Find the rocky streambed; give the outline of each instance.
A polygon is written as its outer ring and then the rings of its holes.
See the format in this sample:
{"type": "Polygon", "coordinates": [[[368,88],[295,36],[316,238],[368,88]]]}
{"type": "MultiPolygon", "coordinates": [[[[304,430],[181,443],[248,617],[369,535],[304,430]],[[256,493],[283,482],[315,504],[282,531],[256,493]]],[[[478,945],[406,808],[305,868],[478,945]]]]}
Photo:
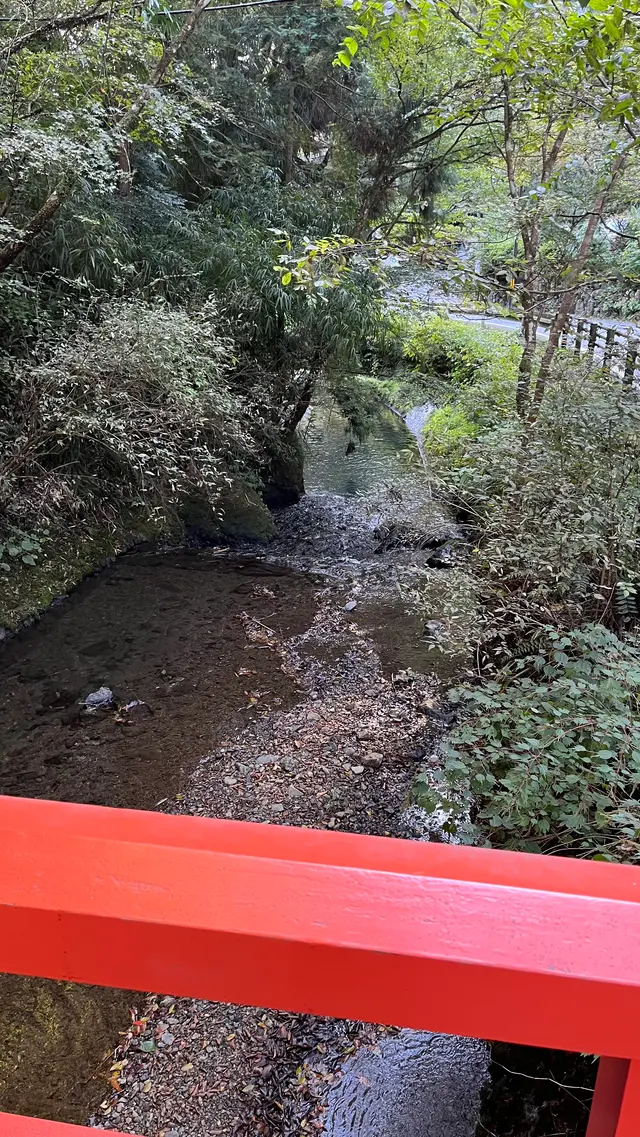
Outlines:
{"type": "MultiPolygon", "coordinates": [[[[343,422],[319,406],[306,424],[308,495],[277,516],[277,535],[267,548],[140,550],[127,554],[3,647],[0,664],[2,750],[0,792],[418,839],[436,838],[429,818],[410,802],[416,770],[438,767],[437,744],[449,721],[445,684],[460,660],[440,651],[447,628],[447,593],[463,553],[465,534],[429,496],[421,463],[407,430],[390,414],[366,445],[347,457],[343,422]],[[102,687],[112,695],[94,707],[86,697],[102,687]],[[423,607],[411,606],[417,589],[423,607]]],[[[286,1137],[321,1131],[340,1137],[474,1137],[489,1064],[485,1042],[183,999],[164,993],[138,995],[0,976],[0,1016],[5,1044],[0,1056],[0,1109],[83,1122],[151,1137],[211,1137],[222,1134],[286,1137]]]]}

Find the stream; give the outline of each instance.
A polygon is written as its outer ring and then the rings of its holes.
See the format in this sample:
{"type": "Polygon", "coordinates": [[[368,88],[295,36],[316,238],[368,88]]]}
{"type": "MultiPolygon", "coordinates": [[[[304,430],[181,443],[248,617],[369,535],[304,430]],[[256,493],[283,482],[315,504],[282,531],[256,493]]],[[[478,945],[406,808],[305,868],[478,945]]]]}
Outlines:
{"type": "MultiPolygon", "coordinates": [[[[84,583],[0,648],[0,792],[112,806],[290,824],[419,839],[442,839],[429,817],[408,802],[417,768],[438,768],[437,743],[450,721],[444,688],[463,660],[439,650],[450,581],[462,554],[464,533],[431,496],[415,437],[432,407],[415,408],[405,426],[397,414],[384,414],[368,442],[346,455],[345,423],[332,407],[319,402],[304,421],[306,497],[277,515],[278,533],[268,547],[135,549],[84,583]],[[105,688],[111,697],[94,708],[86,697],[105,688]],[[411,603],[419,590],[422,610],[411,603]]],[[[0,1052],[0,1109],[138,1133],[144,1137],[295,1136],[320,1129],[337,1137],[474,1137],[489,1066],[489,1046],[481,1041],[204,1002],[0,976],[3,1048],[0,1052]]]]}

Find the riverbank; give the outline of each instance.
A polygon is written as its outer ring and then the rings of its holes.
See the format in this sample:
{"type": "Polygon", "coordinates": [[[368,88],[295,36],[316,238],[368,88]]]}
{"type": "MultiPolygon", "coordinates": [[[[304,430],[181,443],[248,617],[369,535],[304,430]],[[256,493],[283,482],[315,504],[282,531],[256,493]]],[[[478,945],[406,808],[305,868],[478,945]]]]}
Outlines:
{"type": "MultiPolygon", "coordinates": [[[[318,405],[307,425],[307,497],[275,515],[277,534],[268,546],[240,545],[234,553],[208,548],[129,552],[3,646],[0,671],[7,755],[0,767],[0,791],[181,813],[419,839],[447,839],[438,817],[412,803],[416,774],[437,779],[442,763],[437,747],[453,719],[445,691],[467,660],[453,649],[452,590],[464,583],[465,533],[431,495],[414,445],[397,416],[383,416],[366,445],[348,456],[342,419],[318,405]],[[91,692],[107,687],[112,696],[96,711],[81,705],[91,692]]],[[[395,1137],[416,1137],[428,1123],[440,1137],[475,1137],[489,1061],[484,1042],[215,1004],[2,977],[0,987],[5,1046],[0,1064],[0,1108],[78,1122],[154,1137],[209,1137],[222,1134],[292,1137],[322,1129],[336,1137],[373,1137],[381,1128],[395,1137]]]]}

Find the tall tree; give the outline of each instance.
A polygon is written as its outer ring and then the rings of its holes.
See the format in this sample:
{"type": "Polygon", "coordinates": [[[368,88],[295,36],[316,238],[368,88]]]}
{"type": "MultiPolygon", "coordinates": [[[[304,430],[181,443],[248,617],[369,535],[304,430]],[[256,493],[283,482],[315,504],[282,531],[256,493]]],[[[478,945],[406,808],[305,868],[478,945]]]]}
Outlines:
{"type": "Polygon", "coordinates": [[[410,7],[382,4],[375,0],[354,0],[355,20],[337,58],[348,67],[361,46],[375,42],[378,51],[389,52],[397,39],[414,43],[414,58],[435,27],[446,27],[456,39],[468,70],[468,80],[457,88],[452,105],[445,105],[435,119],[444,131],[481,132],[485,145],[502,159],[522,250],[522,271],[517,285],[523,310],[524,345],[517,396],[519,412],[534,423],[567,319],[575,309],[584,269],[612,194],[636,146],[640,128],[640,6],[636,0],[624,5],[618,0],[594,0],[579,10],[568,0],[543,0],[534,6],[526,0],[491,0],[480,8],[466,0],[416,0],[410,7]],[[547,211],[546,197],[561,167],[574,152],[573,133],[593,119],[604,125],[606,150],[601,179],[594,185],[585,230],[565,271],[558,294],[557,313],[531,390],[537,326],[542,302],[550,297],[542,285],[541,242],[542,222],[547,211]]]}

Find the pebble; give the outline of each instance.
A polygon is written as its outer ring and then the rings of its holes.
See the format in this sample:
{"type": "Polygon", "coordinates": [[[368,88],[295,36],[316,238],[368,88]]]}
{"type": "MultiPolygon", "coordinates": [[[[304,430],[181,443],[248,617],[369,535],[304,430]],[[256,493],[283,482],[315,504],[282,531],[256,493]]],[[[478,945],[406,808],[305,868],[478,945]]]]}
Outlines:
{"type": "Polygon", "coordinates": [[[364,772],[364,765],[355,765],[350,767],[353,774],[359,775],[364,772]]]}
{"type": "Polygon", "coordinates": [[[87,695],[83,702],[84,706],[94,708],[111,706],[113,699],[113,692],[110,688],[103,686],[87,695]]]}
{"type": "Polygon", "coordinates": [[[381,766],[383,759],[383,755],[379,752],[368,752],[362,759],[363,765],[375,768],[381,766]]]}
{"type": "Polygon", "coordinates": [[[271,807],[272,812],[277,813],[284,813],[284,804],[280,803],[274,803],[271,807]]]}
{"type": "Polygon", "coordinates": [[[294,799],[298,799],[302,798],[303,794],[301,790],[296,787],[292,785],[288,790],[288,794],[289,798],[294,799]]]}
{"type": "Polygon", "coordinates": [[[236,785],[238,780],[235,776],[224,776],[224,783],[229,786],[236,785]]]}
{"type": "Polygon", "coordinates": [[[280,760],[277,755],[264,753],[258,756],[255,760],[255,766],[266,765],[276,763],[280,760]]]}
{"type": "Polygon", "coordinates": [[[349,600],[344,606],[344,611],[349,612],[354,610],[357,605],[357,600],[349,600]]]}
{"type": "Polygon", "coordinates": [[[164,1032],[161,1037],[161,1042],[166,1046],[170,1046],[174,1041],[175,1036],[170,1032],[164,1032]]]}

